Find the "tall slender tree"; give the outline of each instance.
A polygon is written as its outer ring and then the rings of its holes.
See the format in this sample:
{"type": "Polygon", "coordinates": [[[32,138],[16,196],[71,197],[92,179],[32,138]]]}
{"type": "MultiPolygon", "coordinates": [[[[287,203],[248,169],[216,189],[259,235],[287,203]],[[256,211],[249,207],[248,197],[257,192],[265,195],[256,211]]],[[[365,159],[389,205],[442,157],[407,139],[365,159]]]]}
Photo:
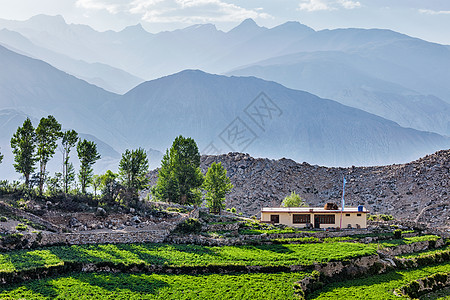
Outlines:
{"type": "Polygon", "coordinates": [[[112,171],[108,170],[105,174],[101,175],[101,182],[102,196],[104,200],[111,204],[114,203],[119,194],[120,190],[120,185],[117,181],[117,179],[119,175],[112,172],[112,171]]]}
{"type": "Polygon", "coordinates": [[[36,129],[37,151],[37,155],[39,162],[39,193],[42,194],[46,175],[46,167],[48,162],[53,156],[57,147],[57,140],[62,136],[61,129],[61,125],[51,114],[46,118],[41,118],[40,122],[36,129]]]}
{"type": "Polygon", "coordinates": [[[92,181],[93,172],[92,165],[101,157],[97,150],[97,146],[94,142],[80,139],[77,145],[77,151],[78,157],[81,163],[79,174],[79,179],[82,189],[82,193],[86,193],[86,189],[92,181]]]}
{"type": "Polygon", "coordinates": [[[203,187],[206,191],[206,196],[207,204],[211,212],[216,214],[220,214],[221,209],[225,208],[225,198],[226,194],[230,192],[233,187],[231,183],[229,178],[226,176],[227,172],[225,168],[221,164],[221,162],[217,163],[213,162],[209,168],[206,174],[204,184],[203,182],[203,187]]]}
{"type": "Polygon", "coordinates": [[[200,188],[203,182],[204,178],[200,170],[200,155],[197,144],[192,138],[185,138],[181,135],[174,140],[171,149],[166,151],[162,161],[157,183],[152,189],[152,193],[157,199],[185,204],[197,204],[201,199],[201,195],[200,188]]]}
{"type": "Polygon", "coordinates": [[[121,177],[122,183],[128,191],[136,195],[138,191],[146,186],[148,180],[146,176],[149,167],[148,160],[146,152],[141,148],[134,150],[127,150],[122,154],[122,158],[119,164],[119,174],[121,177]]]}
{"type": "Polygon", "coordinates": [[[62,143],[63,164],[62,181],[63,179],[64,192],[68,194],[69,185],[74,179],[73,165],[69,161],[69,156],[71,149],[77,144],[78,138],[78,133],[74,130],[67,130],[62,135],[62,143]]]}
{"type": "Polygon", "coordinates": [[[36,134],[33,126],[31,121],[28,117],[24,122],[22,126],[17,129],[10,141],[15,162],[14,166],[15,170],[23,175],[25,179],[25,185],[29,188],[30,179],[30,175],[35,169],[36,157],[35,159],[36,139],[36,134]]]}

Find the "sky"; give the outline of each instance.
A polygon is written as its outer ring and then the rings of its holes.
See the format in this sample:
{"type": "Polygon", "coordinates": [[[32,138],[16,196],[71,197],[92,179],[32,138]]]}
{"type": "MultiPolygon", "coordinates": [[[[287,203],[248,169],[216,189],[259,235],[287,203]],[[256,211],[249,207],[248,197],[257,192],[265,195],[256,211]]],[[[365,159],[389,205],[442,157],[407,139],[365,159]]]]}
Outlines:
{"type": "Polygon", "coordinates": [[[380,28],[393,30],[429,41],[450,45],[450,0],[96,0],[95,0],[0,0],[0,19],[24,20],[38,14],[62,15],[68,23],[86,24],[99,31],[112,30],[118,31],[127,26],[141,23],[146,30],[153,33],[182,28],[195,24],[214,23],[219,30],[228,31],[246,18],[253,18],[260,26],[273,27],[288,21],[298,21],[317,30],[340,28],[380,28]]]}

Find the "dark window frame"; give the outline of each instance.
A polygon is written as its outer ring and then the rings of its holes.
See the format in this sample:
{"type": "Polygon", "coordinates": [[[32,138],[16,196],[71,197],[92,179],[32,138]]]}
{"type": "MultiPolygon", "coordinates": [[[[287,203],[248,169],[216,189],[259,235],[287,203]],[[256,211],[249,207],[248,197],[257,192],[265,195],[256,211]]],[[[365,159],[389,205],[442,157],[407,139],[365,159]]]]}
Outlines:
{"type": "Polygon", "coordinates": [[[323,215],[316,215],[314,216],[315,220],[317,217],[319,222],[321,224],[333,224],[334,226],[336,218],[334,214],[329,214],[325,215],[325,214],[323,215]]]}
{"type": "Polygon", "coordinates": [[[293,214],[293,216],[292,220],[293,224],[306,224],[311,223],[311,215],[309,214],[293,214]]]}
{"type": "Polygon", "coordinates": [[[279,220],[280,215],[278,214],[274,215],[276,214],[271,214],[270,217],[270,221],[276,224],[279,224],[280,223],[279,220]]]}

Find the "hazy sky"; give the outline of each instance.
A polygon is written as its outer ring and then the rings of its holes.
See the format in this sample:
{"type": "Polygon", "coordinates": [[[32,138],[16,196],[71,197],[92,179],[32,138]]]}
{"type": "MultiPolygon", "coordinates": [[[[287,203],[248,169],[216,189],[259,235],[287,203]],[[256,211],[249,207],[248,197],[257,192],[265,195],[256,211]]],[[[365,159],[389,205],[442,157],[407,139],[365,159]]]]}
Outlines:
{"type": "Polygon", "coordinates": [[[119,30],[129,25],[140,23],[150,32],[176,29],[199,23],[214,23],[219,29],[227,31],[246,18],[252,18],[260,25],[271,27],[287,21],[298,21],[317,30],[326,28],[330,29],[342,27],[379,28],[390,29],[426,40],[450,45],[450,0],[261,0],[114,0],[0,0],[0,18],[23,20],[37,14],[62,15],[68,23],[87,24],[98,30],[103,31],[108,29],[119,30]]]}

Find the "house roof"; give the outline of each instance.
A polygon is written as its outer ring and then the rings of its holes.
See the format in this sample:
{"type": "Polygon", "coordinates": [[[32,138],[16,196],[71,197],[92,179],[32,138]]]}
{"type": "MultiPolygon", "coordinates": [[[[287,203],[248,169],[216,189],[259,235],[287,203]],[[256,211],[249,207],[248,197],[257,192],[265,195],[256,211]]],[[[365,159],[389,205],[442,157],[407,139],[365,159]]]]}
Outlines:
{"type": "MultiPolygon", "coordinates": [[[[335,210],[326,210],[322,207],[275,207],[277,208],[271,207],[266,207],[261,209],[261,212],[273,213],[277,212],[282,213],[282,212],[286,213],[341,213],[341,209],[335,210]]],[[[364,207],[363,206],[363,211],[358,211],[358,207],[344,207],[343,213],[368,213],[369,211],[364,207]]]]}

